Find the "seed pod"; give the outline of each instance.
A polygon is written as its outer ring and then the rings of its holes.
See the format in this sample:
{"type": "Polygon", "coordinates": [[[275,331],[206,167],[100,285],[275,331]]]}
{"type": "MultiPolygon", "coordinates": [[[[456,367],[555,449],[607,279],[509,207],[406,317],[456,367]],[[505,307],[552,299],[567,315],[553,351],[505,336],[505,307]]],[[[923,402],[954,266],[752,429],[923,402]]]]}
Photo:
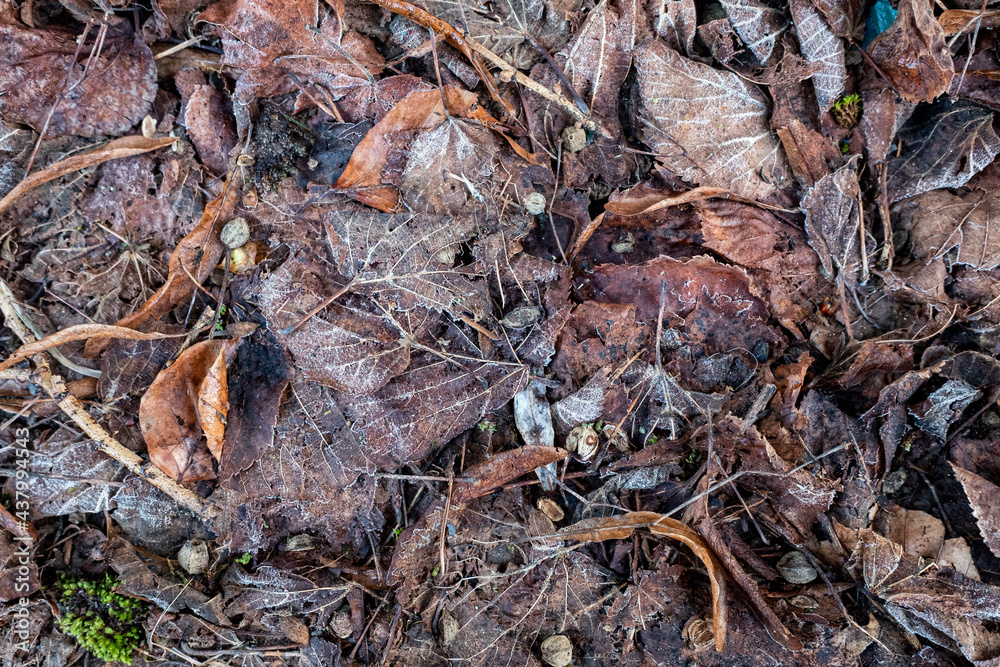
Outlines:
{"type": "Polygon", "coordinates": [[[248,222],[243,217],[236,217],[229,221],[223,228],[220,235],[220,239],[226,247],[232,250],[240,247],[247,243],[250,234],[248,222]]]}
{"type": "Polygon", "coordinates": [[[818,573],[806,557],[798,551],[793,551],[784,555],[778,562],[776,568],[786,581],[793,584],[808,584],[817,578],[818,573]]]}
{"type": "Polygon", "coordinates": [[[700,616],[693,616],[686,623],[682,631],[682,635],[694,651],[702,651],[714,645],[714,634],[712,622],[705,618],[700,616]]]}
{"type": "Polygon", "coordinates": [[[565,667],[571,664],[573,659],[573,646],[571,641],[566,635],[555,635],[548,638],[542,642],[541,647],[542,658],[544,662],[552,667],[565,667]]]}
{"type": "Polygon", "coordinates": [[[568,434],[565,447],[568,451],[575,452],[583,460],[591,460],[596,454],[599,447],[599,438],[597,432],[592,425],[587,424],[576,427],[568,434]]]}
{"type": "Polygon", "coordinates": [[[518,329],[525,328],[538,322],[542,316],[541,308],[528,306],[523,306],[514,309],[501,320],[501,324],[507,328],[518,329]]]}
{"type": "Polygon", "coordinates": [[[522,203],[527,213],[531,215],[539,215],[543,213],[547,206],[547,201],[545,195],[536,192],[532,192],[524,196],[522,203]]]}
{"type": "Polygon", "coordinates": [[[328,625],[329,630],[336,636],[341,639],[345,639],[351,636],[353,632],[351,620],[351,614],[349,608],[345,605],[333,615],[328,625]]]}
{"type": "Polygon", "coordinates": [[[296,552],[294,551],[305,551],[313,549],[315,545],[314,539],[309,534],[300,534],[288,537],[283,545],[279,546],[280,551],[296,552]]]}
{"type": "Polygon", "coordinates": [[[184,570],[191,574],[196,575],[205,571],[208,567],[209,555],[207,544],[200,540],[192,540],[187,542],[182,546],[177,555],[177,559],[184,570]]]}
{"type": "Polygon", "coordinates": [[[556,522],[561,521],[565,515],[563,510],[558,503],[549,498],[544,497],[539,499],[537,505],[538,509],[546,515],[551,521],[556,522]]]}
{"type": "Polygon", "coordinates": [[[255,158],[248,154],[240,154],[236,159],[236,165],[242,167],[247,167],[255,165],[255,158]]]}
{"type": "Polygon", "coordinates": [[[564,150],[574,153],[578,152],[587,146],[587,135],[584,129],[573,126],[569,126],[563,130],[562,134],[563,146],[564,150]]]}

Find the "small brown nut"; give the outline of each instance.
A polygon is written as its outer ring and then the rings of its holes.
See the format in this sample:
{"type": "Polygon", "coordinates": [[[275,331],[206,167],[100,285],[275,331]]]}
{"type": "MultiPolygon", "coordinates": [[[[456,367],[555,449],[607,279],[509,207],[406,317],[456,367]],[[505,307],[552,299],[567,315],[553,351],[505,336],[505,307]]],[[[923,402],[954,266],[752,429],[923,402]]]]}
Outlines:
{"type": "Polygon", "coordinates": [[[631,450],[628,439],[624,431],[615,424],[605,424],[602,429],[602,434],[606,438],[620,451],[624,453],[631,450]]]}
{"type": "Polygon", "coordinates": [[[537,505],[538,509],[546,515],[551,521],[556,522],[561,521],[565,515],[563,510],[558,503],[549,498],[544,497],[539,499],[537,505]]]}
{"type": "Polygon", "coordinates": [[[243,217],[236,217],[231,220],[223,227],[220,235],[220,239],[226,247],[232,250],[240,247],[246,244],[249,239],[250,232],[248,223],[243,217]]]}
{"type": "Polygon", "coordinates": [[[682,635],[694,651],[702,651],[714,645],[714,633],[713,626],[711,621],[701,616],[693,616],[686,623],[682,631],[682,635]]]}
{"type": "Polygon", "coordinates": [[[573,659],[573,646],[571,641],[566,635],[552,635],[541,643],[541,652],[543,661],[552,667],[565,667],[571,664],[573,659]]]}
{"type": "Polygon", "coordinates": [[[523,306],[514,309],[501,320],[501,324],[506,328],[521,329],[532,325],[540,321],[542,317],[541,307],[523,306]]]}
{"type": "Polygon", "coordinates": [[[315,541],[313,537],[307,534],[300,534],[289,536],[283,544],[279,546],[279,550],[288,552],[305,551],[312,550],[315,546],[315,541]]]}
{"type": "Polygon", "coordinates": [[[796,595],[789,600],[789,604],[792,606],[805,611],[813,611],[819,607],[819,603],[814,598],[804,595],[796,595]]]}
{"type": "Polygon", "coordinates": [[[531,215],[540,215],[546,210],[548,202],[544,194],[536,192],[532,192],[525,195],[522,200],[522,203],[527,213],[531,215]]]}
{"type": "Polygon", "coordinates": [[[190,540],[183,545],[177,554],[177,558],[182,568],[190,574],[197,575],[203,572],[207,569],[209,560],[209,553],[207,544],[203,541],[199,540],[190,540]]]}
{"type": "Polygon", "coordinates": [[[571,452],[575,452],[583,460],[591,460],[596,454],[599,447],[599,440],[598,433],[591,424],[584,424],[574,428],[567,436],[565,448],[571,452]]]}
{"type": "Polygon", "coordinates": [[[806,556],[797,551],[792,551],[784,555],[778,562],[776,566],[777,570],[787,582],[800,585],[809,583],[816,579],[818,574],[806,556]]]}
{"type": "Polygon", "coordinates": [[[254,187],[243,193],[242,198],[242,203],[245,208],[252,209],[256,207],[259,200],[257,191],[254,187]]]}
{"type": "Polygon", "coordinates": [[[587,134],[584,129],[573,126],[569,126],[564,129],[562,133],[563,146],[564,150],[574,153],[578,152],[587,146],[587,134]]]}

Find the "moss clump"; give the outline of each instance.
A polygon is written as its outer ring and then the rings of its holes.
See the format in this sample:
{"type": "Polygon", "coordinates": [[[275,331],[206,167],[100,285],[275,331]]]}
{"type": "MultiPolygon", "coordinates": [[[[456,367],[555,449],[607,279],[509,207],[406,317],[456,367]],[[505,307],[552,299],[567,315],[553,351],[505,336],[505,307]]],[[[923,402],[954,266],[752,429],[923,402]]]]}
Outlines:
{"type": "Polygon", "coordinates": [[[94,580],[72,577],[63,574],[57,584],[61,592],[59,603],[65,610],[58,624],[60,630],[76,639],[80,645],[98,658],[108,662],[130,663],[134,652],[142,638],[142,631],[135,619],[145,611],[145,603],[113,592],[118,581],[109,574],[94,580]]]}
{"type": "Polygon", "coordinates": [[[835,102],[831,110],[831,113],[837,125],[843,128],[848,129],[855,127],[858,123],[861,113],[861,99],[859,95],[855,94],[849,94],[843,96],[835,102]]]}

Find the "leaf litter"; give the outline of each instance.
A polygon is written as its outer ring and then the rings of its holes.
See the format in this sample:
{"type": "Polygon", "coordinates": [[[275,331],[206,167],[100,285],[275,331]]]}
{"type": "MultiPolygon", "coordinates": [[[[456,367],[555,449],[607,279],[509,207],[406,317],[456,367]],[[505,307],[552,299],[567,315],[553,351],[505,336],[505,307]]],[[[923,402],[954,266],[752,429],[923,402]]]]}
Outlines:
{"type": "Polygon", "coordinates": [[[992,664],[1000,659],[997,607],[1000,397],[998,273],[995,9],[903,1],[861,54],[860,36],[891,13],[846,1],[605,2],[167,2],[137,8],[70,2],[0,4],[0,306],[4,319],[0,368],[0,472],[4,473],[0,581],[4,665],[66,665],[92,659],[52,619],[67,612],[49,595],[58,577],[115,577],[119,593],[152,604],[135,623],[146,638],[140,661],[228,664],[706,664],[719,665],[992,664]]]}

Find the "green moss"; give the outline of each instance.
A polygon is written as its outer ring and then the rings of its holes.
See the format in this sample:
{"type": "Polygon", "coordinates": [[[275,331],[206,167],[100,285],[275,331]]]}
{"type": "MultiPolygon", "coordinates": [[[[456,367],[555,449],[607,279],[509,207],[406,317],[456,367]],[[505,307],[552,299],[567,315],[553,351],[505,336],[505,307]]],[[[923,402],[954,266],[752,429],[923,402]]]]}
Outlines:
{"type": "Polygon", "coordinates": [[[63,574],[56,585],[61,592],[59,603],[63,612],[58,624],[60,630],[76,639],[80,645],[96,657],[108,662],[130,663],[134,652],[142,639],[142,630],[137,621],[145,611],[145,603],[114,592],[117,580],[109,574],[97,579],[69,577],[63,574]]]}
{"type": "Polygon", "coordinates": [[[862,110],[862,104],[861,97],[857,94],[849,94],[843,96],[836,101],[831,109],[831,113],[835,121],[840,127],[848,129],[855,127],[858,123],[862,110]]]}
{"type": "Polygon", "coordinates": [[[234,560],[239,563],[243,565],[247,565],[251,562],[252,556],[249,552],[245,552],[234,560]]]}

